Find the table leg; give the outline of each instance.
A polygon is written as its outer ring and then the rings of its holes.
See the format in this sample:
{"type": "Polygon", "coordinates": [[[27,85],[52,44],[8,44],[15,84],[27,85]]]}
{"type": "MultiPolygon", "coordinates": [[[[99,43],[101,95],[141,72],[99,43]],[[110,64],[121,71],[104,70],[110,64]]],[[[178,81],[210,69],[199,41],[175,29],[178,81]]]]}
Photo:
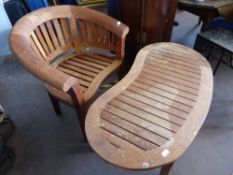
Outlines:
{"type": "Polygon", "coordinates": [[[169,164],[162,167],[161,168],[160,175],[169,175],[170,172],[175,162],[173,162],[169,164]]]}
{"type": "Polygon", "coordinates": [[[202,31],[206,31],[208,29],[209,25],[212,21],[217,15],[216,11],[212,10],[208,10],[210,11],[206,11],[206,13],[200,17],[202,19],[203,23],[201,30],[202,31]]]}

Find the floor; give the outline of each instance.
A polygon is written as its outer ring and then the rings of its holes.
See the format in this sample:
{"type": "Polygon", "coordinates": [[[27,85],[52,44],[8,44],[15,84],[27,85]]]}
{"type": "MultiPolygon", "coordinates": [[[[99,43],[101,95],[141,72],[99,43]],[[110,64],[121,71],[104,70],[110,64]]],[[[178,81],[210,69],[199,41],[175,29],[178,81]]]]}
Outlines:
{"type": "MultiPolygon", "coordinates": [[[[82,140],[79,125],[73,109],[63,105],[62,107],[64,114],[60,117],[56,116],[51,105],[47,94],[43,87],[41,82],[25,70],[18,62],[11,59],[4,59],[4,62],[0,57],[0,103],[6,108],[13,120],[16,126],[16,132],[7,143],[16,151],[16,161],[13,168],[9,171],[8,175],[81,175],[94,175],[154,175],[158,173],[158,170],[143,172],[135,172],[123,170],[112,166],[108,164],[98,157],[91,149],[89,145],[82,140]]],[[[233,142],[233,110],[232,106],[233,102],[233,95],[232,91],[233,83],[233,70],[223,65],[222,65],[215,77],[214,96],[211,108],[207,118],[200,132],[192,144],[184,154],[177,161],[171,173],[173,175],[229,175],[233,173],[233,156],[232,152],[233,142]]],[[[186,12],[181,12],[176,17],[180,25],[174,29],[172,41],[184,44],[192,47],[195,41],[196,33],[200,31],[200,26],[197,25],[198,18],[186,12]]]]}

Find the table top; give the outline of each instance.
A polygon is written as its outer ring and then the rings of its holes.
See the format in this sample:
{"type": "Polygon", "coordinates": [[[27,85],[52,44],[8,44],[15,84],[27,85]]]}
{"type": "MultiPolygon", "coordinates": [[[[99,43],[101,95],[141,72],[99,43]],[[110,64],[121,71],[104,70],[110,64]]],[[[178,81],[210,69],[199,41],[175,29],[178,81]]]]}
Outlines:
{"type": "Polygon", "coordinates": [[[91,146],[98,155],[108,162],[119,167],[134,170],[141,170],[155,168],[165,165],[174,161],[183,154],[197,134],[207,115],[211,103],[213,88],[213,81],[212,70],[207,60],[198,53],[187,47],[171,43],[160,43],[150,45],[144,48],[139,52],[129,73],[117,84],[97,99],[91,106],[88,112],[85,123],[87,138],[91,146]]]}
{"type": "Polygon", "coordinates": [[[216,9],[226,6],[231,5],[233,4],[233,0],[206,0],[203,2],[199,2],[192,0],[178,0],[178,4],[189,6],[197,7],[210,8],[216,9]]]}
{"type": "Polygon", "coordinates": [[[205,32],[201,32],[200,35],[201,36],[210,41],[233,53],[233,32],[228,30],[226,30],[222,28],[216,28],[218,29],[209,30],[205,32]]]}

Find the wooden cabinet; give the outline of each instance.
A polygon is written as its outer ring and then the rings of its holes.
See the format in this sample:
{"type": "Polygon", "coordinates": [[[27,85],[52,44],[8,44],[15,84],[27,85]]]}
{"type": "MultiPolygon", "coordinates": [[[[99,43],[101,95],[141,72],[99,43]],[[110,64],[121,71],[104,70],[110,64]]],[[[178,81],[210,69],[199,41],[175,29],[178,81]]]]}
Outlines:
{"type": "Polygon", "coordinates": [[[146,45],[156,42],[170,41],[171,34],[173,26],[176,9],[177,1],[175,0],[115,0],[108,0],[108,6],[109,14],[115,18],[123,22],[130,27],[130,31],[126,41],[126,67],[130,67],[139,49],[146,45]]]}

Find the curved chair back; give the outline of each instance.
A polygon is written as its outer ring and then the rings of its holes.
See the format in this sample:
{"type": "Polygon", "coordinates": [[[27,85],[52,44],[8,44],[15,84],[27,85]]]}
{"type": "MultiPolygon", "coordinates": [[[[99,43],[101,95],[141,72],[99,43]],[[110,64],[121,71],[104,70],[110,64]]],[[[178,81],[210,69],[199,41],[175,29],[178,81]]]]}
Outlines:
{"type": "Polygon", "coordinates": [[[33,12],[25,16],[20,20],[16,24],[11,32],[10,43],[12,51],[29,70],[47,83],[61,90],[66,91],[76,82],[65,75],[61,75],[57,70],[53,70],[54,74],[59,74],[60,78],[59,80],[54,80],[54,78],[46,74],[51,74],[51,68],[44,66],[49,64],[58,56],[72,50],[76,52],[82,52],[83,49],[91,47],[105,49],[115,54],[118,59],[124,59],[124,48],[125,38],[128,32],[128,28],[120,22],[104,14],[90,9],[76,6],[62,5],[64,6],[58,6],[41,9],[33,12]],[[65,87],[61,86],[64,81],[68,81],[65,87]]]}

